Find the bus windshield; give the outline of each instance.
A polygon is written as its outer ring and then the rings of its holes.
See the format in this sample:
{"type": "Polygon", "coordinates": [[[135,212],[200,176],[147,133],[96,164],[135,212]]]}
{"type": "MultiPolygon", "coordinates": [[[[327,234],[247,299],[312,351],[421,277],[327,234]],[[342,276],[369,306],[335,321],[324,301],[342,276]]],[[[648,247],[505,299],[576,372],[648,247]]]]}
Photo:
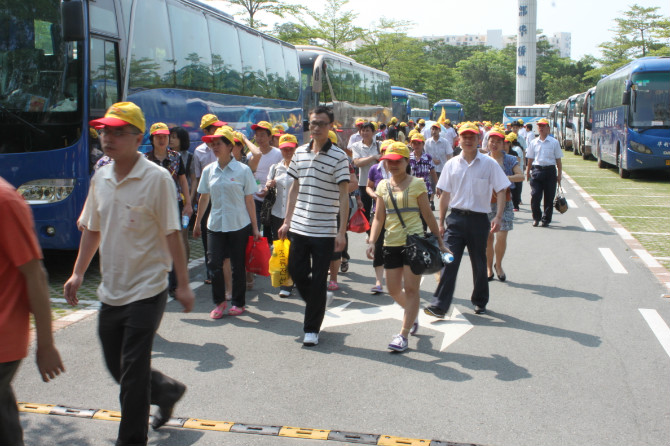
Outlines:
{"type": "Polygon", "coordinates": [[[668,106],[670,102],[670,78],[667,72],[663,73],[659,72],[633,74],[632,80],[635,86],[633,90],[630,112],[629,126],[635,128],[666,127],[670,127],[670,110],[668,106]]]}
{"type": "Polygon", "coordinates": [[[63,42],[61,35],[60,0],[45,0],[38,2],[29,2],[22,0],[5,0],[0,15],[0,125],[0,153],[11,153],[57,149],[72,143],[79,136],[81,97],[83,86],[81,61],[82,49],[75,43],[63,42]],[[59,127],[55,133],[54,126],[59,127]]]}

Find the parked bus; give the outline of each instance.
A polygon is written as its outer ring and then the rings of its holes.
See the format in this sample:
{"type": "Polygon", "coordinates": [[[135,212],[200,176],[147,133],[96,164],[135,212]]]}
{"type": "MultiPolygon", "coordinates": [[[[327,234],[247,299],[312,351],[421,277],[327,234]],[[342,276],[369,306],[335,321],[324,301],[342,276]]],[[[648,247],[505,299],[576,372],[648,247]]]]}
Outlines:
{"type": "Polygon", "coordinates": [[[432,114],[431,118],[436,121],[437,121],[444,109],[446,118],[450,120],[453,125],[457,124],[464,120],[464,110],[463,105],[459,102],[452,99],[443,99],[433,104],[432,110],[432,114]]]}
{"type": "Polygon", "coordinates": [[[410,89],[402,87],[391,86],[392,102],[392,112],[399,122],[406,122],[411,119],[416,122],[419,119],[431,119],[431,111],[429,101],[426,95],[417,93],[410,89]]]}
{"type": "Polygon", "coordinates": [[[593,111],[593,100],[595,96],[595,86],[587,91],[576,95],[573,122],[573,135],[572,150],[575,155],[581,155],[583,159],[588,159],[591,154],[591,135],[593,111]]]}
{"type": "Polygon", "coordinates": [[[670,88],[670,57],[645,57],[631,62],[598,82],[594,106],[594,123],[592,137],[595,153],[599,167],[616,166],[622,179],[629,177],[632,170],[647,169],[670,169],[670,88]]]}
{"type": "Polygon", "coordinates": [[[389,74],[358,63],[349,57],[315,46],[297,45],[302,79],[303,99],[303,114],[305,138],[309,137],[308,120],[308,111],[318,105],[332,106],[335,116],[335,123],[342,132],[338,134],[342,147],[346,147],[349,137],[356,131],[355,120],[360,118],[373,122],[388,122],[391,116],[391,90],[389,74]]]}
{"type": "Polygon", "coordinates": [[[533,131],[537,133],[536,123],[539,119],[548,117],[550,105],[548,104],[534,104],[536,105],[522,106],[505,106],[503,110],[503,125],[507,126],[509,124],[513,121],[523,120],[524,125],[530,123],[533,125],[533,131]]]}
{"type": "Polygon", "coordinates": [[[96,132],[88,126],[89,120],[101,117],[112,103],[124,100],[133,101],[143,109],[148,124],[158,121],[187,128],[192,142],[199,142],[202,135],[198,125],[203,114],[214,113],[237,129],[251,134],[250,124],[263,120],[282,125],[302,139],[302,103],[298,54],[294,47],[234,22],[230,16],[195,0],[43,0],[39,2],[8,0],[3,2],[2,19],[6,31],[0,39],[0,145],[0,174],[16,187],[32,208],[42,249],[77,249],[80,237],[76,222],[86,198],[93,165],[101,155],[96,132]]]}

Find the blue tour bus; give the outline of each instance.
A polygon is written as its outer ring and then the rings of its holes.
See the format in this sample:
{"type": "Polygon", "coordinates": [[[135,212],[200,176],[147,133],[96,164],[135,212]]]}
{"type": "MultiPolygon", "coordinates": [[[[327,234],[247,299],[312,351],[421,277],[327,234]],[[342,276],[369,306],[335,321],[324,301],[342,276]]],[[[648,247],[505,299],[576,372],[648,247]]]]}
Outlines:
{"type": "Polygon", "coordinates": [[[598,82],[594,105],[594,123],[592,133],[593,154],[597,158],[599,167],[616,166],[622,179],[629,177],[632,170],[649,169],[670,169],[670,57],[645,57],[631,62],[598,82]]]}
{"type": "Polygon", "coordinates": [[[423,94],[419,94],[410,89],[396,86],[391,86],[392,104],[392,109],[393,115],[397,118],[399,122],[407,122],[412,118],[415,122],[422,118],[427,120],[431,118],[431,110],[429,101],[427,96],[423,94]]]}
{"type": "Polygon", "coordinates": [[[302,96],[298,55],[295,47],[234,22],[229,15],[195,0],[45,0],[38,2],[6,0],[0,18],[6,31],[0,39],[0,129],[0,175],[16,187],[31,206],[42,249],[78,249],[80,235],[75,224],[86,198],[93,166],[101,154],[95,131],[89,128],[88,121],[101,116],[112,103],[124,100],[135,102],[143,109],[148,126],[157,121],[184,127],[189,133],[193,146],[201,141],[200,118],[207,113],[214,113],[238,130],[251,134],[250,126],[261,119],[279,125],[302,140],[302,96]]]}
{"type": "Polygon", "coordinates": [[[464,109],[461,103],[452,99],[443,99],[433,104],[431,114],[431,119],[437,121],[444,110],[446,119],[449,119],[454,125],[464,120],[464,109]]]}
{"type": "Polygon", "coordinates": [[[503,110],[503,117],[502,122],[505,126],[509,124],[513,121],[523,120],[524,125],[530,123],[533,125],[533,131],[537,132],[536,121],[542,118],[549,118],[549,115],[551,104],[534,104],[536,105],[520,106],[505,106],[503,110]]]}

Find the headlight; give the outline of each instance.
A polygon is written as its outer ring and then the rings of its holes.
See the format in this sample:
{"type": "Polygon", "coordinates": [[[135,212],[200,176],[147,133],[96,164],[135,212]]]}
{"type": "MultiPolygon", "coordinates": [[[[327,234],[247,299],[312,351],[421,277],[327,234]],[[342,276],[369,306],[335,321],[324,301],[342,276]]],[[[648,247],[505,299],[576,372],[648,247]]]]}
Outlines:
{"type": "Polygon", "coordinates": [[[27,203],[32,205],[39,204],[48,204],[61,201],[68,197],[73,192],[75,179],[42,179],[28,182],[20,186],[17,190],[23,196],[27,203]]]}
{"type": "Polygon", "coordinates": [[[641,153],[648,154],[652,154],[653,152],[646,146],[642,144],[638,143],[634,141],[629,141],[629,145],[631,149],[632,150],[641,153]]]}

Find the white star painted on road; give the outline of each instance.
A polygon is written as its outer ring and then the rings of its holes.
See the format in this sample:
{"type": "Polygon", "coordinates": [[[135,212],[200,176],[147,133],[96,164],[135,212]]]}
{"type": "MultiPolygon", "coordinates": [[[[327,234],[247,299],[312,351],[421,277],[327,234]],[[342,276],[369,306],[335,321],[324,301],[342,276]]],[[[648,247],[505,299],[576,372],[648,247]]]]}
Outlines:
{"type": "MultiPolygon", "coordinates": [[[[340,306],[327,311],[321,328],[327,328],[375,321],[379,320],[390,319],[403,320],[403,309],[397,304],[364,308],[352,310],[345,310],[352,302],[348,302],[340,306]]],[[[444,351],[449,346],[474,327],[454,306],[450,317],[443,319],[437,319],[427,315],[420,309],[419,318],[419,322],[421,327],[432,329],[443,333],[443,337],[440,351],[444,351]]]]}

